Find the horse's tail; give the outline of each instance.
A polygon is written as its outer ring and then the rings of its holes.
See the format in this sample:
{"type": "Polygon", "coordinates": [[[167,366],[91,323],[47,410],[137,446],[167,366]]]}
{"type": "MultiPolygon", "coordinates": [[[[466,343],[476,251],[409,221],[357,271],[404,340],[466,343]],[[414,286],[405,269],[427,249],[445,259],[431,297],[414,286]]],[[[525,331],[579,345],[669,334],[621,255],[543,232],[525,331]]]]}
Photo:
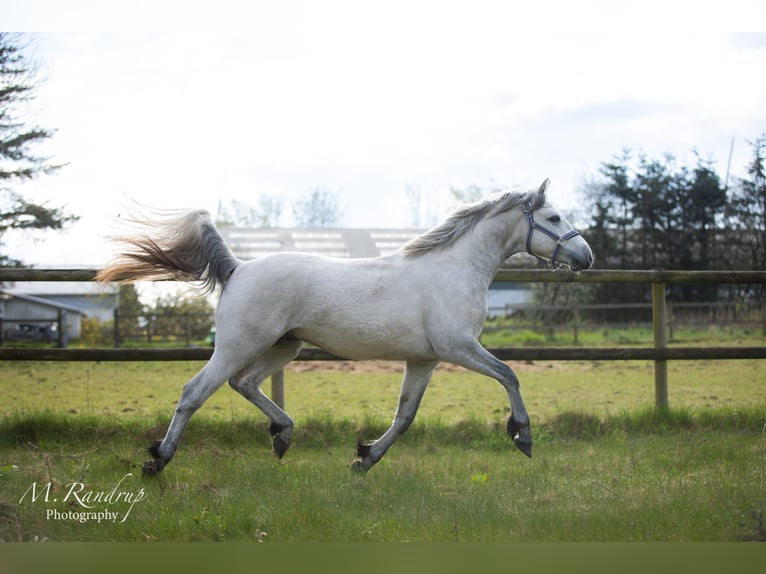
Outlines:
{"type": "Polygon", "coordinates": [[[148,233],[119,237],[115,239],[130,246],[129,250],[121,254],[112,264],[98,272],[95,279],[102,282],[171,279],[187,282],[199,282],[206,292],[212,292],[219,284],[223,286],[241,261],[234,256],[216,228],[208,212],[201,211],[173,212],[171,216],[160,220],[133,217],[130,222],[146,229],[148,233]]]}

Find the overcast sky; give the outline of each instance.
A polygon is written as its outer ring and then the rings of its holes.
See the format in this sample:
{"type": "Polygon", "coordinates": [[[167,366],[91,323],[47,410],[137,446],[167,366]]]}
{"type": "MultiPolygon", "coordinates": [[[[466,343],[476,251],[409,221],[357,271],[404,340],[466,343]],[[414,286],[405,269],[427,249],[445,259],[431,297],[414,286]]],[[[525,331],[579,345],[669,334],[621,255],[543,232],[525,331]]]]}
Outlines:
{"type": "Polygon", "coordinates": [[[751,152],[747,143],[766,131],[766,33],[726,31],[766,22],[766,3],[733,0],[711,8],[696,2],[416,2],[218,2],[204,12],[193,3],[132,1],[127,3],[0,0],[5,29],[32,30],[34,53],[45,79],[34,105],[34,122],[58,132],[40,151],[67,165],[60,173],[17,189],[30,198],[63,205],[83,219],[66,233],[7,238],[11,255],[42,266],[99,265],[110,252],[105,236],[128,196],[151,206],[204,208],[216,212],[220,200],[254,201],[260,192],[284,198],[283,227],[292,224],[290,204],[320,184],[339,194],[345,213],[343,224],[352,227],[405,227],[413,224],[406,189],[415,188],[438,209],[449,188],[477,184],[530,187],[550,176],[552,202],[574,210],[583,181],[596,175],[600,164],[627,147],[657,157],[668,151],[685,164],[693,163],[693,147],[724,175],[733,140],[732,174],[741,175],[751,152]]]}

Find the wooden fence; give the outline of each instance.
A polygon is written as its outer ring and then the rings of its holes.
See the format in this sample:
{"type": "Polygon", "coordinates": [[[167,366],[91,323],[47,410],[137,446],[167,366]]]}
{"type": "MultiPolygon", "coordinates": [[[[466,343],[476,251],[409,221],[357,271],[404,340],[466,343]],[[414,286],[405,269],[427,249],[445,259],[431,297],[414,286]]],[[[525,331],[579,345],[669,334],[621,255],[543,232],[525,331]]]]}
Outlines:
{"type": "MultiPolygon", "coordinates": [[[[564,361],[577,360],[653,360],[655,367],[655,403],[658,408],[668,408],[668,380],[667,361],[672,360],[750,359],[766,359],[766,346],[750,347],[681,347],[671,348],[667,346],[667,306],[665,294],[667,284],[766,284],[766,271],[589,270],[578,273],[543,270],[503,270],[496,275],[495,282],[648,283],[652,286],[652,318],[654,334],[654,346],[644,348],[564,348],[550,347],[489,349],[498,359],[521,361],[548,360],[564,361]]],[[[134,361],[207,360],[213,352],[210,348],[137,349],[93,348],[89,349],[31,348],[0,347],[0,360],[65,361],[134,361]]],[[[96,270],[20,269],[0,269],[0,282],[11,281],[93,281],[96,270]]],[[[343,360],[322,350],[308,348],[302,350],[297,360],[343,360]]],[[[283,372],[272,377],[272,400],[284,406],[283,372]]]]}

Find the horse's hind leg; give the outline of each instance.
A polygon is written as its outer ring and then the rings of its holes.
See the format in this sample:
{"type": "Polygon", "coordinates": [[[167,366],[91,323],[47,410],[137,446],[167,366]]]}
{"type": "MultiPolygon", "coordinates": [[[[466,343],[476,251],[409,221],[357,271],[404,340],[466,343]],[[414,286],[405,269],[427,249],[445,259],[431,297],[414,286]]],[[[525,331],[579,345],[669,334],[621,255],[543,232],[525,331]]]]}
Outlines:
{"type": "Polygon", "coordinates": [[[164,438],[160,441],[155,442],[148,450],[153,459],[144,464],[143,471],[145,475],[158,474],[170,462],[177,448],[189,419],[215,391],[221,387],[227,376],[219,367],[221,363],[214,352],[213,358],[191,379],[185,384],[175,412],[164,438]]]}
{"type": "Polygon", "coordinates": [[[275,453],[281,459],[289,447],[293,425],[293,420],[277,405],[263,393],[260,387],[265,379],[281,369],[298,355],[302,346],[301,341],[283,340],[276,344],[259,357],[256,362],[229,380],[229,385],[260,409],[270,420],[269,430],[272,436],[272,442],[275,453]]]}
{"type": "Polygon", "coordinates": [[[407,430],[413,421],[426,388],[438,362],[432,363],[407,363],[401,386],[398,408],[391,426],[379,439],[370,444],[359,444],[357,450],[358,459],[353,462],[352,469],[356,471],[365,472],[380,460],[395,440],[407,430]]]}

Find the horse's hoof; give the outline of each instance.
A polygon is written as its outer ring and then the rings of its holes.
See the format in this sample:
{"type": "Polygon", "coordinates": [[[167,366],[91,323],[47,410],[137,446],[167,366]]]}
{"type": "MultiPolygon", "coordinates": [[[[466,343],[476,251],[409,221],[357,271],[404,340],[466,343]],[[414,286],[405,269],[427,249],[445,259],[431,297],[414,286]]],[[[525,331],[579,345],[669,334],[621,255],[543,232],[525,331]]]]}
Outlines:
{"type": "Polygon", "coordinates": [[[147,477],[151,477],[159,475],[162,471],[164,467],[164,462],[160,459],[156,459],[154,460],[146,461],[142,468],[142,472],[143,476],[147,477]]]}
{"type": "Polygon", "coordinates": [[[282,459],[282,458],[290,446],[288,442],[283,439],[278,435],[274,435],[272,438],[273,449],[278,459],[282,459]]]}
{"type": "Polygon", "coordinates": [[[365,474],[369,469],[369,467],[363,463],[364,462],[360,460],[356,460],[350,465],[350,469],[354,472],[358,474],[365,474]]]}
{"type": "Polygon", "coordinates": [[[531,458],[532,454],[532,440],[528,421],[524,424],[519,424],[511,418],[509,418],[507,426],[508,435],[511,437],[516,447],[527,456],[531,458]]]}
{"type": "Polygon", "coordinates": [[[530,442],[521,440],[518,434],[513,440],[516,447],[522,452],[526,455],[531,458],[532,456],[532,443],[530,442]]]}

